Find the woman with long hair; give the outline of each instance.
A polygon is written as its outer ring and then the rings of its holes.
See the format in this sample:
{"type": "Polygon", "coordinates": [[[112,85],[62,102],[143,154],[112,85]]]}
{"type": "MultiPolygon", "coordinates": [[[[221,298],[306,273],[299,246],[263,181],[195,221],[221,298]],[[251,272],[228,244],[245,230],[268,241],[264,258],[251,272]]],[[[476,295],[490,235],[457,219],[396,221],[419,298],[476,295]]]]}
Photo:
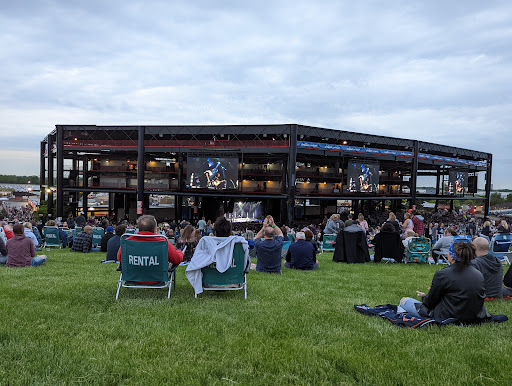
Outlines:
{"type": "Polygon", "coordinates": [[[181,232],[180,236],[176,244],[176,248],[182,250],[185,246],[186,249],[183,255],[183,261],[187,262],[191,260],[198,242],[194,234],[195,228],[191,225],[187,225],[181,232]]]}
{"type": "Polygon", "coordinates": [[[368,231],[368,224],[364,217],[365,216],[361,213],[359,213],[358,216],[358,224],[365,232],[366,234],[368,231]]]}
{"type": "Polygon", "coordinates": [[[481,321],[489,316],[484,308],[485,293],[484,276],[470,263],[476,257],[476,250],[474,244],[463,242],[457,242],[450,247],[448,257],[449,267],[436,271],[428,295],[417,290],[417,295],[422,301],[411,298],[402,298],[400,305],[405,311],[416,315],[443,320],[453,317],[463,323],[473,323],[481,321]]]}
{"type": "Polygon", "coordinates": [[[404,233],[408,230],[412,230],[414,229],[414,225],[412,221],[411,217],[409,213],[405,213],[404,216],[404,220],[402,224],[401,223],[402,229],[402,230],[404,233]]]}
{"type": "Polygon", "coordinates": [[[510,228],[506,220],[502,220],[500,224],[497,229],[497,232],[500,233],[510,233],[510,228]]]}

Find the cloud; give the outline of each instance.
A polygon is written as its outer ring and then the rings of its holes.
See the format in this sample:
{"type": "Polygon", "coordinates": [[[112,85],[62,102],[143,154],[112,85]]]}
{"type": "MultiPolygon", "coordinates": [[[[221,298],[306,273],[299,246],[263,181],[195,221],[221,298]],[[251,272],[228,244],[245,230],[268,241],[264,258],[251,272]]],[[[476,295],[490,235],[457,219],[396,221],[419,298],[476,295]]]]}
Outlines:
{"type": "Polygon", "coordinates": [[[421,3],[404,1],[390,3],[338,1],[279,1],[262,3],[231,1],[166,2],[98,1],[54,1],[13,2],[6,4],[0,17],[2,71],[0,75],[0,133],[12,149],[38,149],[40,140],[57,124],[201,124],[296,123],[427,140],[491,152],[495,155],[493,181],[495,186],[512,187],[506,164],[511,143],[508,128],[512,126],[511,105],[512,4],[502,1],[485,4],[479,1],[449,2],[434,1],[421,3]]]}

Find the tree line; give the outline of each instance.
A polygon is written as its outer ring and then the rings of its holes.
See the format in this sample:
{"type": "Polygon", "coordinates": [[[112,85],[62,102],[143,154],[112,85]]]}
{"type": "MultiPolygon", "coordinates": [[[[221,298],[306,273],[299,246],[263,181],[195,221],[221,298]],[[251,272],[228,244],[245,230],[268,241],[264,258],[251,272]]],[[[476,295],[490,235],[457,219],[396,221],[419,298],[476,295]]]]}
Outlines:
{"type": "Polygon", "coordinates": [[[24,176],[8,175],[4,175],[0,174],[0,183],[24,184],[27,184],[29,180],[31,184],[36,184],[36,185],[40,183],[40,180],[38,176],[24,176]]]}

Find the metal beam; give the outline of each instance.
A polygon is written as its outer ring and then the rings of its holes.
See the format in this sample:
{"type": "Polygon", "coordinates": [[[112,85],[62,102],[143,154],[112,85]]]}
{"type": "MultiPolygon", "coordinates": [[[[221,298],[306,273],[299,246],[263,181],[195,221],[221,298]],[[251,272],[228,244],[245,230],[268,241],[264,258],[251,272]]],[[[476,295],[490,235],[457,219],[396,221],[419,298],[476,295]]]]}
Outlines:
{"type": "Polygon", "coordinates": [[[145,162],[145,153],[144,144],[145,126],[139,126],[138,131],[138,145],[137,178],[137,199],[138,203],[142,201],[142,207],[144,207],[144,184],[145,162]]]}
{"type": "Polygon", "coordinates": [[[485,197],[486,199],[484,209],[484,219],[487,219],[489,215],[490,209],[491,189],[491,185],[492,163],[492,154],[489,154],[489,158],[487,162],[486,180],[485,191],[485,197]]]}
{"type": "Polygon", "coordinates": [[[63,182],[64,160],[63,137],[63,131],[61,126],[56,126],[56,149],[57,167],[56,200],[56,205],[57,211],[56,216],[63,218],[64,214],[63,213],[64,204],[63,202],[64,198],[63,191],[63,182]]]}

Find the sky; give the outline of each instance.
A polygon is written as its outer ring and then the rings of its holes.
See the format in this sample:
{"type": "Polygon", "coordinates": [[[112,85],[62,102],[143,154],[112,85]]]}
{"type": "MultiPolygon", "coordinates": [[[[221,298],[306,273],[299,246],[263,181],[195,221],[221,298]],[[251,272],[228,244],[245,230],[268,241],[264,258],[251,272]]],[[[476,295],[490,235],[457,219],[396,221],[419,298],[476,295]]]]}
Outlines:
{"type": "Polygon", "coordinates": [[[292,123],[427,141],[493,153],[492,183],[495,189],[512,188],[512,3],[508,1],[319,1],[137,1],[76,1],[21,0],[2,3],[0,15],[0,174],[39,175],[39,143],[58,124],[136,125],[175,124],[253,124],[292,123]]]}

